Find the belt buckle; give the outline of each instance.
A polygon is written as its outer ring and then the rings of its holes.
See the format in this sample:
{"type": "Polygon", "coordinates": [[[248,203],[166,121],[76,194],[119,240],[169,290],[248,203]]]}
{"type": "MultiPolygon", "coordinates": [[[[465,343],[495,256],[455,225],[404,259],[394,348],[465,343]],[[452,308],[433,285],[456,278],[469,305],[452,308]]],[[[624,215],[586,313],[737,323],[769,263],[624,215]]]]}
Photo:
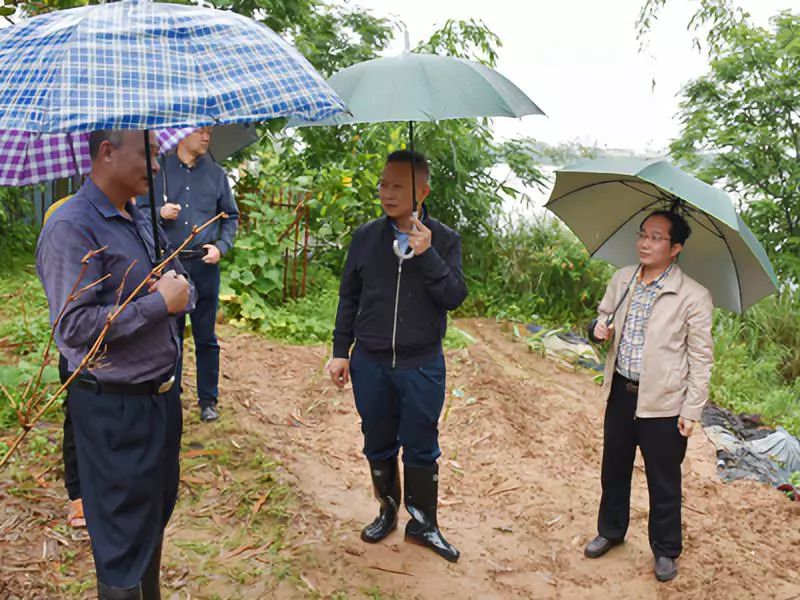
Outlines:
{"type": "Polygon", "coordinates": [[[175,375],[172,375],[169,379],[164,382],[158,387],[157,392],[159,394],[164,394],[168,392],[172,387],[174,383],[175,379],[175,375]]]}
{"type": "Polygon", "coordinates": [[[638,393],[639,386],[638,383],[636,383],[631,381],[627,381],[626,384],[626,390],[630,393],[638,393]]]}

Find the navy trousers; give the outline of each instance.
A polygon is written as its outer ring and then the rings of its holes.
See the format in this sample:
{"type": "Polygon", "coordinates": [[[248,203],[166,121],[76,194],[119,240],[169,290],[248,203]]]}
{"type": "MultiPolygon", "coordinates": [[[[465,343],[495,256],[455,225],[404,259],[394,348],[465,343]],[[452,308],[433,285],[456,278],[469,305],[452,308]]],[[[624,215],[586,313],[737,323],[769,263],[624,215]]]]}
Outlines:
{"type": "MultiPolygon", "coordinates": [[[[75,445],[73,428],[68,406],[68,398],[65,398],[64,405],[64,416],[62,450],[62,455],[64,466],[64,481],[68,496],[71,501],[80,498],[80,483],[77,462],[77,451],[75,445]]],[[[66,383],[69,376],[69,370],[67,361],[63,356],[59,354],[59,376],[61,384],[66,383]]]]}
{"type": "Polygon", "coordinates": [[[98,578],[104,584],[117,587],[132,587],[140,581],[161,538],[176,502],[179,482],[179,457],[182,422],[181,405],[172,394],[140,395],[123,395],[98,393],[73,384],[70,388],[67,402],[74,435],[81,494],[98,578]]]}
{"type": "Polygon", "coordinates": [[[446,373],[444,356],[420,367],[408,369],[391,368],[367,359],[356,349],[349,364],[356,406],[362,421],[362,431],[364,435],[364,453],[369,461],[385,460],[397,456],[399,449],[403,447],[403,461],[405,465],[424,468],[434,465],[441,454],[438,442],[438,422],[444,402],[446,373]]]}
{"type": "MultiPolygon", "coordinates": [[[[216,317],[219,302],[220,270],[219,264],[213,265],[206,264],[199,258],[181,261],[196,288],[196,306],[190,316],[195,347],[198,399],[200,406],[216,405],[218,397],[219,365],[220,350],[215,331],[216,317]]],[[[175,395],[179,398],[181,391],[182,367],[183,360],[181,356],[176,370],[175,395]]],[[[186,316],[178,317],[178,333],[183,343],[186,316]]]]}

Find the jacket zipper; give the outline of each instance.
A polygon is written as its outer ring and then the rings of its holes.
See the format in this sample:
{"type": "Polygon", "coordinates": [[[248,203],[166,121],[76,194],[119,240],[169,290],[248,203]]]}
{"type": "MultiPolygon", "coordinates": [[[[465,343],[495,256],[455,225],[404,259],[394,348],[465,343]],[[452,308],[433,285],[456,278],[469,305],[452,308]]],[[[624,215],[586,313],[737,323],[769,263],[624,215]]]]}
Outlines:
{"type": "Polygon", "coordinates": [[[398,320],[399,300],[399,296],[401,279],[403,259],[398,259],[398,268],[397,277],[396,294],[394,312],[393,330],[392,337],[392,353],[393,357],[392,364],[392,368],[396,368],[397,357],[396,346],[397,326],[398,320]]]}

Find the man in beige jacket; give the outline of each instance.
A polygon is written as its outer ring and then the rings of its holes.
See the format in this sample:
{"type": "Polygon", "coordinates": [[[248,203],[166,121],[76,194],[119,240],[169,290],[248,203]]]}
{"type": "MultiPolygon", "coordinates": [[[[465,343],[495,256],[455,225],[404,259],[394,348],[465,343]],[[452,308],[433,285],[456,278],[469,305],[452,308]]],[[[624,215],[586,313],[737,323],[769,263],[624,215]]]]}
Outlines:
{"type": "Polygon", "coordinates": [[[629,524],[631,482],[636,446],[640,448],[644,461],[650,499],[649,540],[655,559],[655,573],[658,581],[669,581],[678,574],[676,560],[682,549],[681,516],[681,466],[690,436],[706,402],[713,357],[711,330],[713,305],[709,291],[682,272],[676,261],[691,232],[686,220],[675,212],[655,211],[642,222],[636,243],[641,264],[622,269],[612,277],[599,308],[599,317],[589,333],[595,342],[611,341],[606,364],[603,397],[607,399],[604,426],[604,443],[601,474],[602,492],[598,521],[598,536],[586,546],[585,555],[590,558],[598,558],[623,541],[629,524]]]}

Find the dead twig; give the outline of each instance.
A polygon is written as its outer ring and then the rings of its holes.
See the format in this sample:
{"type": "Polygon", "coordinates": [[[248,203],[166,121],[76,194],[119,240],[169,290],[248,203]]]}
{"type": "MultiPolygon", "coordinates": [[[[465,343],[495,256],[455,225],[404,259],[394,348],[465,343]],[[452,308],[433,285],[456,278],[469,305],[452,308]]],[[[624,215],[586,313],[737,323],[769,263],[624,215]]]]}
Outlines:
{"type": "Polygon", "coordinates": [[[71,290],[62,308],[54,321],[48,341],[43,354],[40,367],[35,377],[29,381],[21,397],[21,402],[24,406],[23,413],[25,422],[21,423],[24,428],[29,422],[30,415],[37,403],[38,398],[36,393],[40,387],[44,369],[49,362],[50,352],[54,343],[54,338],[56,329],[66,311],[67,307],[89,289],[105,280],[110,274],[79,290],[77,289],[83,279],[91,259],[105,251],[107,246],[91,251],[84,256],[81,260],[82,267],[78,277],[71,290]],[[33,392],[29,400],[28,396],[32,388],[33,392]]]}
{"type": "Polygon", "coordinates": [[[490,497],[507,493],[519,489],[522,485],[516,485],[505,488],[493,490],[486,494],[487,497],[490,497]]]}
{"type": "Polygon", "coordinates": [[[408,576],[414,577],[414,574],[406,571],[390,569],[376,565],[368,565],[368,568],[388,573],[408,576]]]}

